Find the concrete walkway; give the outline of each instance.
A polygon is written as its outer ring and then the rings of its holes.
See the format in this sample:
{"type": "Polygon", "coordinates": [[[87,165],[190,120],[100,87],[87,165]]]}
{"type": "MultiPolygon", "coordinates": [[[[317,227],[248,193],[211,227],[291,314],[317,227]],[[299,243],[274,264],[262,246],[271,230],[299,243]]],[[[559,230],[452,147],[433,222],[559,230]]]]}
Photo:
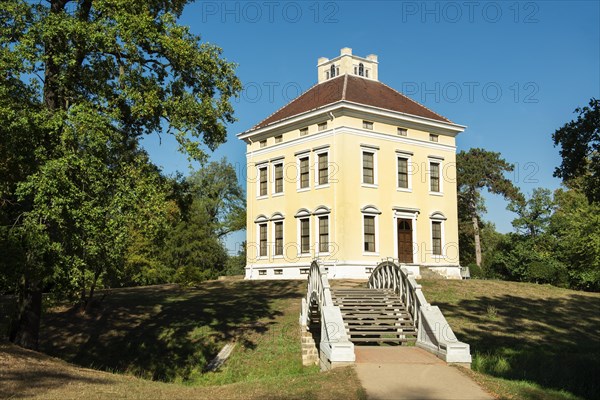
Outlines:
{"type": "Polygon", "coordinates": [[[443,361],[422,349],[416,347],[366,346],[355,346],[356,360],[356,371],[369,399],[382,400],[419,399],[446,400],[455,399],[483,400],[494,399],[468,377],[460,372],[458,368],[449,366],[443,361]]]}

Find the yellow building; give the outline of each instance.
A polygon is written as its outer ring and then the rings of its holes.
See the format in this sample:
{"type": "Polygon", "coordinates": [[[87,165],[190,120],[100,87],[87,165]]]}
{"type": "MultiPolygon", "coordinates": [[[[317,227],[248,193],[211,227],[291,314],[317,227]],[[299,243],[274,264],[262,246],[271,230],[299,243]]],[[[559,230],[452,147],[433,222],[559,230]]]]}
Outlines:
{"type": "Polygon", "coordinates": [[[311,260],[318,257],[327,265],[329,278],[367,278],[374,267],[384,258],[395,258],[418,276],[422,267],[428,267],[448,277],[460,278],[458,251],[457,202],[455,166],[455,136],[465,129],[378,81],[378,56],[357,57],[350,48],[343,48],[339,57],[318,59],[318,83],[300,96],[249,130],[238,135],[247,145],[247,279],[285,279],[306,277],[311,260]]]}

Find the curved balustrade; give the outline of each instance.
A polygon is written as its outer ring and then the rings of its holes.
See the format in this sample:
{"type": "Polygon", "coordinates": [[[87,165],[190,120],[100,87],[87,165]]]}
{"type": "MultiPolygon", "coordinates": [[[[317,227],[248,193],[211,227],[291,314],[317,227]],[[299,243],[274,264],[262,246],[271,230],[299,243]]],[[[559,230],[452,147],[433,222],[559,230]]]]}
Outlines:
{"type": "Polygon", "coordinates": [[[311,309],[317,309],[320,316],[321,330],[321,341],[319,345],[321,364],[322,369],[328,369],[337,365],[343,365],[349,363],[353,363],[355,359],[354,350],[354,345],[349,340],[344,324],[340,308],[333,305],[331,291],[327,276],[327,273],[319,261],[315,260],[311,264],[308,277],[308,284],[306,297],[302,299],[302,307],[300,319],[301,325],[306,329],[310,322],[311,309]]]}
{"type": "Polygon", "coordinates": [[[368,287],[375,289],[393,289],[402,301],[413,320],[418,333],[416,345],[432,352],[447,362],[471,364],[470,348],[468,344],[458,341],[451,328],[438,307],[430,305],[426,300],[419,284],[416,281],[411,272],[399,265],[395,260],[388,259],[381,262],[373,271],[369,279],[368,287]]]}

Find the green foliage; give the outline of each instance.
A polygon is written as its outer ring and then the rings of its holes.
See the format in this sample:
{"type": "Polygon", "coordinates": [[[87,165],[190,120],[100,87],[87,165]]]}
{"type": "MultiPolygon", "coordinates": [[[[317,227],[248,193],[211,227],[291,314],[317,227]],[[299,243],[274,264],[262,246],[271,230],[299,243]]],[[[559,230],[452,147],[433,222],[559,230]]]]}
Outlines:
{"type": "Polygon", "coordinates": [[[189,219],[178,223],[167,239],[165,247],[165,263],[175,270],[175,282],[187,285],[193,285],[208,279],[216,279],[224,269],[227,258],[227,253],[222,242],[214,233],[214,226],[200,201],[196,201],[192,205],[189,215],[189,219]]]}
{"type": "Polygon", "coordinates": [[[558,259],[566,265],[571,287],[580,289],[600,291],[600,228],[600,203],[590,203],[584,194],[575,190],[557,190],[555,194],[556,210],[551,219],[549,230],[556,239],[556,246],[555,250],[558,259]]]}
{"type": "Polygon", "coordinates": [[[582,189],[590,202],[600,202],[600,100],[592,98],[587,107],[577,108],[574,112],[578,114],[577,119],[569,122],[553,133],[554,146],[561,146],[560,154],[562,158],[561,165],[555,169],[554,176],[562,178],[567,186],[582,189]]]}
{"type": "Polygon", "coordinates": [[[245,275],[246,259],[246,242],[244,241],[241,245],[240,249],[237,255],[229,256],[226,264],[226,268],[223,275],[235,276],[233,275],[245,275]]]}
{"type": "Polygon", "coordinates": [[[482,265],[482,247],[480,233],[481,214],[486,211],[484,200],[481,191],[485,188],[490,193],[502,195],[505,199],[515,201],[522,201],[522,196],[519,190],[505,174],[514,170],[514,166],[501,158],[500,153],[491,152],[480,148],[472,148],[468,152],[462,151],[457,154],[457,177],[459,228],[460,247],[464,246],[465,250],[461,250],[461,262],[466,263],[471,262],[472,258],[465,253],[466,249],[472,248],[476,265],[482,265]],[[472,234],[473,240],[468,237],[472,234]]]}
{"type": "MultiPolygon", "coordinates": [[[[205,43],[176,22],[188,0],[131,2],[127,0],[85,0],[74,2],[59,0],[37,3],[20,0],[3,1],[0,13],[0,141],[0,248],[11,256],[0,264],[2,290],[38,293],[30,298],[40,300],[43,287],[68,296],[78,292],[85,303],[86,292],[101,283],[118,284],[127,279],[140,283],[161,281],[170,272],[159,264],[151,244],[159,243],[167,221],[168,190],[159,172],[140,148],[141,135],[166,133],[174,136],[183,152],[195,160],[206,161],[205,148],[213,149],[226,140],[226,125],[234,121],[231,100],[242,89],[232,63],[223,60],[219,47],[205,43]]],[[[39,315],[28,319],[30,340],[27,346],[36,347],[39,315]]],[[[41,308],[38,303],[20,307],[22,315],[41,308]]]]}
{"type": "Polygon", "coordinates": [[[246,222],[245,196],[244,191],[238,182],[235,169],[225,158],[217,162],[211,162],[194,172],[187,180],[192,198],[200,200],[213,227],[215,234],[220,238],[228,234],[245,228],[246,222]]]}
{"type": "Polygon", "coordinates": [[[500,153],[491,152],[480,148],[473,148],[466,152],[462,151],[457,154],[457,181],[459,205],[459,209],[466,211],[463,215],[470,217],[486,211],[484,200],[481,194],[481,190],[485,189],[489,192],[495,194],[499,194],[509,200],[517,200],[522,199],[522,196],[517,188],[505,174],[514,170],[514,166],[502,159],[500,153]]]}
{"type": "Polygon", "coordinates": [[[552,193],[549,189],[541,188],[535,188],[530,198],[524,201],[514,201],[509,204],[508,209],[516,213],[518,217],[512,221],[512,225],[516,228],[519,233],[534,237],[546,231],[554,208],[554,203],[552,197],[552,193]]]}

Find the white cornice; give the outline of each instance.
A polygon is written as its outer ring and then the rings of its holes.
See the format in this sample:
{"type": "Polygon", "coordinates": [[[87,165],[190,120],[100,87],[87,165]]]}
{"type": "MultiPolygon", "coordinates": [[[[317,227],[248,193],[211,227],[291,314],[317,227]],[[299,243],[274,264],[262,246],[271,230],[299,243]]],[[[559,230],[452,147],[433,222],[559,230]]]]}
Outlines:
{"type": "Polygon", "coordinates": [[[303,144],[307,144],[307,148],[296,153],[306,153],[311,150],[310,143],[318,139],[330,137],[342,134],[350,134],[371,139],[383,140],[398,144],[403,144],[449,152],[453,153],[457,150],[455,146],[432,142],[424,141],[406,137],[394,136],[389,134],[379,133],[376,131],[365,130],[346,126],[341,126],[335,128],[300,137],[261,149],[246,152],[247,157],[260,157],[273,151],[279,151],[286,148],[303,144]]]}
{"type": "MultiPolygon", "coordinates": [[[[465,130],[466,126],[432,119],[371,106],[363,105],[345,100],[341,100],[334,103],[279,121],[265,127],[240,133],[236,136],[242,140],[258,136],[267,136],[274,131],[280,130],[290,125],[299,123],[304,120],[320,116],[327,117],[330,112],[347,109],[353,111],[392,119],[397,121],[413,123],[438,130],[447,135],[454,136],[465,130]]],[[[402,126],[402,123],[397,124],[402,126]]]]}

